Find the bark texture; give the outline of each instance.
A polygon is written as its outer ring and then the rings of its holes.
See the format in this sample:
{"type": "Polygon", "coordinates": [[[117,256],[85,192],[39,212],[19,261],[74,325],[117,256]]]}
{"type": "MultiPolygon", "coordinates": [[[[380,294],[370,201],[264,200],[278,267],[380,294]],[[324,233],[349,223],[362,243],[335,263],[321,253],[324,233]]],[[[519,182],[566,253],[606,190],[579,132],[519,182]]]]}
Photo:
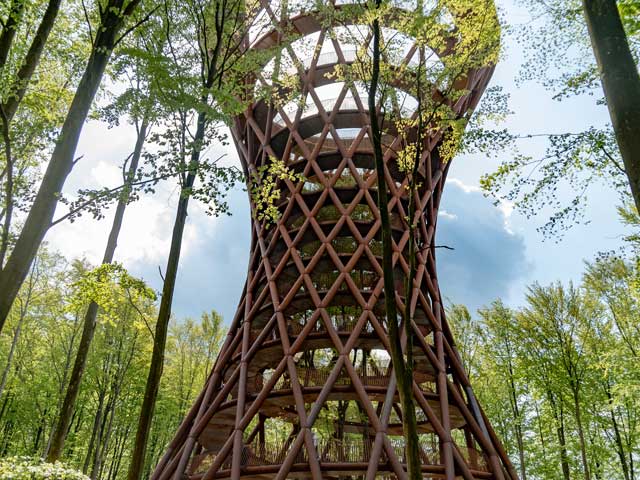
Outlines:
{"type": "Polygon", "coordinates": [[[640,211],[640,76],[632,55],[615,0],[583,0],[583,9],[609,112],[618,145],[636,208],[640,211]]]}
{"type": "Polygon", "coordinates": [[[28,51],[21,66],[18,71],[12,94],[6,100],[2,106],[2,110],[10,123],[15,114],[18,106],[25,94],[29,83],[39,62],[45,46],[58,14],[62,0],[50,0],[28,51]]]}
{"type": "Polygon", "coordinates": [[[74,165],[74,157],[80,134],[116,42],[118,34],[126,18],[132,14],[140,0],[132,0],[124,7],[124,0],[111,0],[104,8],[90,57],[71,104],[37,194],[10,256],[0,274],[0,332],[5,324],[8,314],[20,288],[26,277],[31,264],[50,226],[64,184],[74,165]]]}

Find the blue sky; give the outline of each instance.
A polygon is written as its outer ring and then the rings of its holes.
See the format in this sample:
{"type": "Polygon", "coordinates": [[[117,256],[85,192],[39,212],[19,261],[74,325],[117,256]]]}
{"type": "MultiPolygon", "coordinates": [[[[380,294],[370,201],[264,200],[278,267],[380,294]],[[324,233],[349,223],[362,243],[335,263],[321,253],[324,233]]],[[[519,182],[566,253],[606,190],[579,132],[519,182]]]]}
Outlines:
{"type": "MultiPolygon", "coordinates": [[[[538,218],[526,219],[506,204],[496,207],[478,188],[480,175],[495,169],[501,159],[488,159],[478,155],[467,155],[454,159],[441,207],[437,243],[452,246],[455,250],[439,250],[438,257],[441,291],[450,301],[467,305],[473,310],[499,297],[512,306],[522,305],[527,285],[535,281],[545,284],[555,281],[579,281],[586,260],[592,259],[597,252],[618,248],[624,231],[616,215],[617,195],[604,187],[592,189],[586,215],[590,223],[573,227],[560,241],[544,240],[536,230],[544,221],[544,211],[538,218]]],[[[206,215],[202,206],[194,203],[190,210],[173,309],[176,317],[199,316],[201,312],[216,308],[228,322],[234,314],[245,279],[249,250],[250,219],[246,192],[239,188],[231,192],[229,201],[234,215],[215,219],[206,215]]],[[[502,85],[511,98],[510,108],[514,113],[504,125],[516,133],[578,131],[593,124],[602,125],[608,121],[606,108],[595,104],[595,97],[576,98],[558,102],[551,99],[552,93],[533,83],[516,85],[514,81],[523,59],[516,41],[507,37],[505,56],[497,68],[491,85],[502,85]]],[[[130,206],[127,212],[116,256],[133,273],[142,277],[158,290],[162,287],[158,267],[164,270],[178,194],[176,186],[168,184],[159,188],[156,196],[145,198],[130,206]]],[[[125,125],[111,129],[93,120],[84,129],[77,153],[85,156],[70,177],[65,190],[70,193],[81,187],[117,185],[120,174],[118,165],[134,146],[134,132],[125,125]]],[[[46,239],[50,245],[68,256],[84,256],[95,263],[100,261],[111,219],[110,212],[101,222],[84,217],[72,224],[61,224],[50,231],[46,239]]],[[[515,23],[527,21],[529,15],[508,3],[503,3],[504,14],[515,23]]],[[[527,145],[531,152],[541,152],[544,145],[540,140],[527,145]]],[[[236,153],[228,149],[228,162],[237,162],[236,153]]],[[[215,158],[218,152],[209,152],[215,158]]]]}

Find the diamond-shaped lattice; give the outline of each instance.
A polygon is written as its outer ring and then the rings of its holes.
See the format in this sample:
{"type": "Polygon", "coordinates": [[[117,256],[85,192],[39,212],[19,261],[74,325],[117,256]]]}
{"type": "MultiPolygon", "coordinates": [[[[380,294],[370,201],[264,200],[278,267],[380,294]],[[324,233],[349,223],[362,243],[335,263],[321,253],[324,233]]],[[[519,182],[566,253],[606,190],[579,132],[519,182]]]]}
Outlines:
{"type": "MultiPolygon", "coordinates": [[[[301,100],[284,106],[257,101],[236,122],[232,132],[246,173],[251,173],[270,156],[282,159],[291,171],[302,174],[303,181],[280,180],[280,217],[276,225],[252,224],[252,250],[247,281],[236,316],[205,387],[184,420],[153,475],[152,479],[327,478],[406,478],[401,409],[388,353],[389,344],[384,322],[380,229],[376,190],[377,186],[368,121],[367,100],[355,85],[337,82],[326,75],[337,65],[349,65],[356,59],[355,48],[343,44],[335,31],[343,27],[316,23],[312,12],[291,17],[288,25],[311,42],[310,56],[302,59],[294,44],[281,44],[291,70],[299,75],[301,100]]],[[[404,136],[388,125],[383,138],[397,286],[394,294],[400,313],[410,304],[415,363],[414,390],[424,478],[513,479],[518,477],[475,398],[446,322],[436,274],[434,240],[437,212],[448,166],[439,160],[438,147],[444,136],[440,133],[424,141],[419,194],[414,198],[418,236],[417,275],[409,292],[403,282],[409,271],[406,181],[396,165],[395,155],[411,132],[404,136]]],[[[463,90],[469,92],[456,101],[455,114],[463,115],[476,104],[491,75],[491,67],[468,72],[463,90]]],[[[284,21],[268,0],[262,0],[261,23],[272,22],[273,30],[249,42],[255,50],[277,46],[284,21]]],[[[408,45],[402,63],[411,62],[419,46],[408,45]]],[[[273,62],[255,81],[268,86],[273,62]]],[[[392,105],[397,114],[412,115],[410,105],[392,105]]]]}

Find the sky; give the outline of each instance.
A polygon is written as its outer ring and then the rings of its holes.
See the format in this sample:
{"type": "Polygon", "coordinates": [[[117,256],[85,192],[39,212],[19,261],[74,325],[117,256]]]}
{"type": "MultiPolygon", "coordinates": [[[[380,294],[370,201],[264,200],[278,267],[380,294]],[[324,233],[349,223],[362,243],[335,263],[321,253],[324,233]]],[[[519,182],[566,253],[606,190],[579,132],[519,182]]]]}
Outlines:
{"type": "MultiPolygon", "coordinates": [[[[493,171],[506,156],[490,159],[477,155],[463,155],[453,160],[442,201],[436,242],[455,250],[438,249],[437,258],[441,291],[448,301],[467,305],[472,312],[498,298],[514,307],[524,304],[528,284],[579,281],[586,261],[593,259],[598,252],[618,248],[624,232],[616,213],[617,195],[604,187],[592,189],[585,217],[591,220],[587,225],[575,225],[560,240],[546,240],[536,229],[544,223],[545,215],[526,219],[507,202],[497,206],[479,190],[480,175],[493,171]]],[[[232,215],[214,218],[207,215],[202,205],[192,201],[186,227],[173,307],[175,318],[198,317],[202,312],[216,309],[228,323],[235,313],[246,276],[250,244],[250,218],[247,193],[238,186],[229,196],[232,215]]],[[[505,56],[496,69],[491,85],[501,85],[510,96],[510,115],[504,126],[515,133],[564,132],[604,124],[608,119],[605,107],[596,105],[594,97],[575,98],[559,102],[552,99],[552,93],[533,83],[516,84],[514,80],[523,60],[519,44],[507,37],[505,56]]],[[[115,259],[159,291],[168,253],[178,194],[177,185],[168,183],[161,186],[154,196],[146,196],[127,208],[115,259]]],[[[72,195],[79,188],[119,185],[121,176],[118,165],[132,150],[136,138],[133,128],[125,124],[111,128],[93,119],[84,127],[76,156],[83,156],[65,184],[65,194],[72,195]]],[[[46,238],[48,244],[68,257],[83,257],[96,264],[101,260],[113,213],[111,209],[100,222],[86,216],[70,224],[63,223],[51,229],[46,238]]],[[[508,2],[499,2],[513,23],[527,21],[528,15],[508,2]]],[[[235,151],[227,146],[225,162],[239,164],[235,151]]],[[[219,155],[220,147],[207,153],[212,159],[219,155]]],[[[533,152],[541,152],[539,143],[530,145],[533,152]]]]}

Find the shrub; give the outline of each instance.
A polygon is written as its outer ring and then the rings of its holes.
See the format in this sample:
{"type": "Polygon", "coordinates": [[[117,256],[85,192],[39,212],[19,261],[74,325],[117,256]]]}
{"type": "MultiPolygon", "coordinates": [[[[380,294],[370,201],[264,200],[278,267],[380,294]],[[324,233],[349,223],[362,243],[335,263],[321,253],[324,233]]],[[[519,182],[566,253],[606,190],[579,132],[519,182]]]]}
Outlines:
{"type": "Polygon", "coordinates": [[[45,463],[42,459],[35,459],[27,457],[9,457],[0,460],[0,480],[89,480],[87,476],[75,470],[66,467],[59,462],[53,464],[49,463],[45,463]]]}

